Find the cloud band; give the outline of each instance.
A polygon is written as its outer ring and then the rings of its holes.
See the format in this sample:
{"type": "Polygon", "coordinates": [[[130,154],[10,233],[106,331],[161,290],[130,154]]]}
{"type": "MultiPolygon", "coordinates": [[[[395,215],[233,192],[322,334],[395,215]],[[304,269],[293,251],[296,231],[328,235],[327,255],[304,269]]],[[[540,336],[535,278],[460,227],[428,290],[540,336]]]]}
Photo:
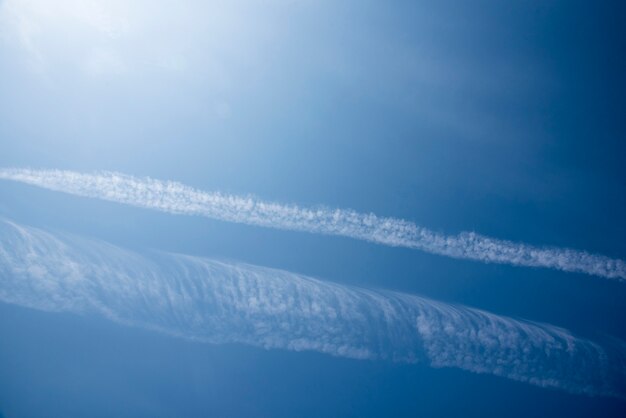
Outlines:
{"type": "Polygon", "coordinates": [[[243,264],[175,254],[133,252],[101,242],[62,234],[56,234],[0,220],[0,300],[37,309],[100,315],[120,323],[156,330],[175,336],[212,343],[241,343],[269,349],[310,350],[353,359],[381,359],[409,363],[423,362],[435,367],[455,367],[478,373],[487,373],[544,387],[556,388],[578,393],[624,396],[624,366],[620,352],[574,336],[566,330],[552,326],[516,320],[469,308],[451,305],[408,294],[343,286],[284,271],[243,264]]]}
{"type": "Polygon", "coordinates": [[[626,280],[626,261],[572,249],[535,246],[491,238],[470,232],[464,232],[457,235],[442,235],[405,220],[360,213],[351,210],[322,208],[310,209],[262,201],[255,198],[205,192],[175,182],[135,177],[113,172],[102,172],[91,174],[57,170],[0,169],[0,178],[29,184],[52,190],[88,197],[97,198],[177,214],[196,215],[226,221],[280,229],[349,237],[384,245],[416,249],[435,254],[456,258],[521,266],[550,268],[568,272],[583,273],[613,279],[626,280]]]}

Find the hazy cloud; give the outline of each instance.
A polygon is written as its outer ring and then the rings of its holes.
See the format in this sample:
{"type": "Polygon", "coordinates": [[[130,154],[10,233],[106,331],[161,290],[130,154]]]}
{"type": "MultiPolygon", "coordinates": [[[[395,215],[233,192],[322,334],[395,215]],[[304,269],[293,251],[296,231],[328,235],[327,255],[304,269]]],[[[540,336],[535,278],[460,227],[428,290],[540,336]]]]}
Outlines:
{"type": "Polygon", "coordinates": [[[413,295],[343,286],[284,271],[237,263],[173,254],[132,252],[106,243],[62,234],[56,234],[0,220],[0,300],[41,310],[96,314],[120,323],[153,329],[175,336],[212,343],[241,343],[269,349],[309,350],[356,359],[384,359],[408,363],[425,362],[435,367],[455,367],[478,373],[487,373],[544,387],[556,388],[578,393],[624,396],[624,364],[618,356],[594,343],[574,336],[566,330],[549,325],[524,322],[465,307],[449,305],[413,295]]]}

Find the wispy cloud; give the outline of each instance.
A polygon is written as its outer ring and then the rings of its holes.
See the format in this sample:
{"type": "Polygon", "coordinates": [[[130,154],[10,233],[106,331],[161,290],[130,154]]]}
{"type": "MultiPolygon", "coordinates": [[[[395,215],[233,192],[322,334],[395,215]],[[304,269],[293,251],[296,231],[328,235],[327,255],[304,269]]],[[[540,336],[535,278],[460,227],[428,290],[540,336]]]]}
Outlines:
{"type": "Polygon", "coordinates": [[[574,272],[621,280],[626,280],[626,263],[622,260],[568,248],[541,247],[483,236],[472,232],[463,232],[457,235],[443,235],[402,219],[359,213],[351,210],[322,208],[310,209],[259,200],[255,198],[201,191],[176,182],[135,177],[113,172],[101,172],[90,174],[58,170],[0,169],[0,179],[12,180],[71,194],[107,200],[176,214],[197,215],[220,220],[280,229],[349,237],[385,245],[410,248],[449,257],[522,266],[550,268],[568,272],[574,272]]]}
{"type": "MultiPolygon", "coordinates": [[[[80,62],[85,61],[86,70],[93,75],[94,66],[102,64],[97,70],[100,74],[110,70],[119,74],[119,66],[111,67],[111,63],[94,57],[102,52],[97,49],[92,50],[92,44],[108,44],[120,38],[129,31],[129,23],[125,17],[126,8],[122,2],[106,2],[95,0],[60,0],[53,3],[43,0],[5,0],[0,3],[0,37],[21,48],[30,55],[32,68],[40,72],[63,56],[71,62],[75,60],[80,62]],[[68,50],[79,55],[72,58],[67,57],[68,50]],[[87,45],[83,43],[86,39],[92,40],[87,45]],[[57,48],[61,43],[64,48],[57,48]],[[87,59],[82,55],[86,53],[87,59]]],[[[116,61],[122,61],[117,52],[111,51],[109,53],[116,56],[116,61]]]]}
{"type": "Polygon", "coordinates": [[[175,336],[212,343],[236,342],[270,349],[309,350],[355,359],[382,359],[410,363],[424,362],[436,367],[455,367],[478,373],[487,373],[544,387],[556,388],[576,393],[599,394],[623,397],[624,367],[615,353],[554,326],[520,321],[465,307],[449,305],[413,295],[343,286],[284,271],[183,255],[133,252],[98,241],[40,230],[0,220],[0,300],[42,310],[97,314],[120,323],[157,330],[175,336]]]}

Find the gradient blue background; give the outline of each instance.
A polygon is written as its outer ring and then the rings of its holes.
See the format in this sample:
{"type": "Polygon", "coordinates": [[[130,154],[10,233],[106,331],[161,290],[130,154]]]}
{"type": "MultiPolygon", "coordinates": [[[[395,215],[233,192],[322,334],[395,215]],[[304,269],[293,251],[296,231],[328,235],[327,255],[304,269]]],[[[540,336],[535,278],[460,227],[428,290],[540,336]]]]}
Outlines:
{"type": "MultiPolygon", "coordinates": [[[[448,234],[469,230],[504,239],[587,250],[626,259],[626,143],[626,44],[622,2],[450,2],[284,1],[268,2],[72,1],[0,0],[0,166],[91,170],[103,169],[180,181],[196,187],[313,206],[320,204],[403,218],[448,234]]],[[[462,371],[333,358],[322,355],[191,343],[86,317],[46,313],[0,304],[0,410],[6,417],[73,416],[286,416],[624,416],[626,402],[577,396],[462,371]]],[[[342,283],[393,289],[568,328],[578,335],[601,340],[610,335],[626,340],[625,285],[584,275],[454,260],[405,249],[389,248],[342,238],[307,235],[157,213],[1,182],[0,214],[23,223],[96,237],[130,248],[150,248],[232,259],[293,271],[342,283]]]]}

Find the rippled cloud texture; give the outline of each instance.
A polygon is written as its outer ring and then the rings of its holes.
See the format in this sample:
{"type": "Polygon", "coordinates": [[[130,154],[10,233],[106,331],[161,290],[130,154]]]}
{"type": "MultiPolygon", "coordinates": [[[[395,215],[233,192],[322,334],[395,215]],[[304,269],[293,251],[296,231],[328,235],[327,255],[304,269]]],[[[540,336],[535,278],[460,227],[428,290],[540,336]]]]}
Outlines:
{"type": "Polygon", "coordinates": [[[353,359],[382,359],[410,363],[424,362],[435,367],[455,367],[478,373],[487,373],[533,384],[578,393],[624,396],[624,366],[618,351],[608,350],[557,327],[516,320],[465,307],[450,305],[408,294],[343,286],[284,271],[242,264],[174,254],[133,252],[99,241],[45,231],[0,220],[0,300],[41,310],[96,314],[120,323],[156,330],[175,336],[212,343],[242,343],[269,349],[310,350],[353,359]]]}
{"type": "Polygon", "coordinates": [[[197,215],[220,220],[267,227],[349,237],[385,245],[411,248],[449,257],[523,266],[551,268],[568,272],[575,272],[622,280],[626,280],[626,263],[622,260],[565,248],[542,248],[521,243],[490,238],[473,233],[464,232],[455,236],[439,234],[405,220],[360,213],[351,210],[322,208],[310,209],[262,201],[255,198],[204,192],[175,182],[135,177],[113,172],[104,172],[89,174],[58,170],[0,169],[0,178],[22,182],[49,189],[77,195],[96,198],[178,214],[197,215]]]}

